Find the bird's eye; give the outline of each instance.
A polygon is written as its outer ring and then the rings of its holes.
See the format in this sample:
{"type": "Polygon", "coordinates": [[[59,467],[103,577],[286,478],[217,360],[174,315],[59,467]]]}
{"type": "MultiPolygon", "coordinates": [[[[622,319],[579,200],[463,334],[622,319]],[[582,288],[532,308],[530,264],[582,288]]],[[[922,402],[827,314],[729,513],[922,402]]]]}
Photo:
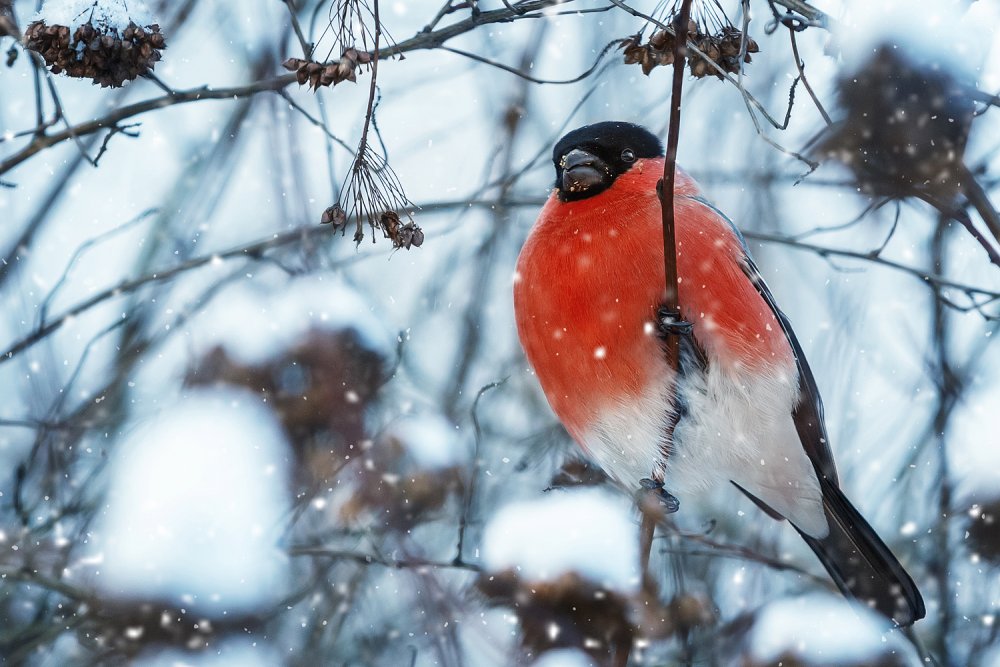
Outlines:
{"type": "Polygon", "coordinates": [[[635,161],[636,157],[634,151],[630,149],[625,149],[621,155],[621,161],[629,163],[635,161]]]}

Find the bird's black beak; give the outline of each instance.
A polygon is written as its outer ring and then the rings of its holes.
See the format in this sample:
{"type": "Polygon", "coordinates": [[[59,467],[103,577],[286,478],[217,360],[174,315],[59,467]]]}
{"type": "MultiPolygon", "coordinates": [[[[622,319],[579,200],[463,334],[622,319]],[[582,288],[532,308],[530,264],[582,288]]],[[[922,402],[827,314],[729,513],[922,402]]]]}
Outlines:
{"type": "Polygon", "coordinates": [[[581,149],[574,149],[562,157],[560,161],[561,178],[558,186],[564,199],[580,199],[592,194],[592,190],[602,190],[607,187],[611,176],[611,171],[607,164],[595,155],[581,149]]]}

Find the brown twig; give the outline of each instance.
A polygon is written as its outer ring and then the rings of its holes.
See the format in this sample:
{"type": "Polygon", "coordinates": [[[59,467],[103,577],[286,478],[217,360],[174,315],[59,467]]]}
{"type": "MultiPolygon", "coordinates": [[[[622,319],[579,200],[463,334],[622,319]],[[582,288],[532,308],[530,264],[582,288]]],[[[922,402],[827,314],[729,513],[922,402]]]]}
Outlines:
{"type": "Polygon", "coordinates": [[[788,27],[789,32],[794,61],[798,72],[799,77],[811,99],[827,125],[832,125],[832,120],[815,93],[806,76],[804,69],[804,63],[800,57],[797,45],[796,32],[793,27],[788,27]]]}
{"type": "MultiPolygon", "coordinates": [[[[680,312],[676,255],[675,228],[674,193],[677,147],[679,136],[680,113],[686,50],[686,40],[675,40],[671,102],[667,144],[663,176],[658,188],[662,218],[665,279],[665,307],[669,314],[679,318],[680,312]]],[[[675,335],[667,338],[668,361],[677,371],[679,355],[679,340],[675,335]]],[[[684,0],[676,24],[681,30],[686,31],[690,13],[691,0],[684,0]]]]}
{"type": "MultiPolygon", "coordinates": [[[[677,39],[674,43],[673,73],[667,144],[662,177],[657,188],[661,209],[665,280],[665,296],[662,312],[675,321],[681,320],[680,311],[675,229],[674,190],[684,71],[686,60],[686,39],[677,39]]],[[[640,571],[645,577],[656,526],[656,516],[652,513],[644,510],[640,530],[640,571]]],[[[680,341],[678,335],[668,335],[666,339],[666,351],[667,361],[677,377],[679,373],[680,341]]],[[[680,11],[675,20],[675,34],[686,34],[690,14],[691,0],[683,0],[680,11]]],[[[661,453],[662,459],[651,472],[652,479],[661,485],[664,481],[664,464],[669,453],[665,450],[661,453]]],[[[616,664],[622,667],[627,665],[631,644],[617,648],[615,656],[616,664]]],[[[665,441],[671,443],[677,415],[675,411],[668,418],[665,431],[665,441]]]]}

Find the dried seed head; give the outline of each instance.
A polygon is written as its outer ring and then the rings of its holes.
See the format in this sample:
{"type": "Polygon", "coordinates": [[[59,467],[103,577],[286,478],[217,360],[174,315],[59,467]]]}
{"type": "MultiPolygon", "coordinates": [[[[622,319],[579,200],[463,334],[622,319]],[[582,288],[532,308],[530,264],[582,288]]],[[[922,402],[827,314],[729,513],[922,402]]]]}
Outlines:
{"type": "Polygon", "coordinates": [[[339,230],[345,228],[347,223],[347,219],[346,214],[340,204],[336,203],[323,211],[320,224],[332,224],[335,230],[339,230]]]}
{"type": "Polygon", "coordinates": [[[29,24],[23,39],[25,47],[39,54],[54,74],[64,73],[74,78],[89,78],[103,87],[119,87],[153,69],[166,45],[158,24],[138,25],[132,20],[123,28],[112,21],[109,14],[95,2],[88,21],[77,26],[72,31],[68,25],[48,25],[42,19],[29,24]]]}
{"type": "Polygon", "coordinates": [[[403,224],[399,211],[407,211],[412,207],[396,175],[386,160],[367,144],[362,144],[342,190],[341,202],[327,209],[322,220],[329,217],[331,222],[341,221],[342,226],[334,225],[342,230],[346,228],[347,217],[355,221],[354,241],[359,244],[364,237],[364,224],[366,221],[372,231],[382,231],[382,236],[391,240],[394,247],[408,249],[422,245],[424,238],[423,232],[413,221],[410,213],[406,213],[408,221],[403,224]]]}
{"type": "Polygon", "coordinates": [[[657,50],[672,49],[674,44],[674,39],[673,35],[665,30],[661,29],[653,34],[650,38],[649,43],[650,46],[657,50]]]}
{"type": "Polygon", "coordinates": [[[640,42],[640,36],[636,35],[629,38],[624,39],[619,42],[619,48],[623,50],[623,55],[625,64],[632,64],[642,62],[646,49],[640,42]]]}
{"type": "Polygon", "coordinates": [[[406,223],[401,227],[397,238],[392,240],[397,248],[404,248],[408,250],[411,246],[418,247],[422,245],[424,238],[424,234],[421,228],[411,221],[406,223]]]}
{"type": "Polygon", "coordinates": [[[346,50],[337,61],[329,63],[323,63],[295,58],[289,58],[281,64],[285,69],[296,73],[296,79],[300,85],[308,84],[314,91],[321,87],[329,87],[334,86],[344,81],[356,82],[356,73],[362,63],[371,63],[371,55],[365,52],[360,52],[353,48],[346,50]]]}
{"type": "MultiPolygon", "coordinates": [[[[751,63],[750,54],[758,52],[760,48],[755,41],[734,26],[716,17],[702,25],[693,20],[689,21],[687,38],[701,53],[688,52],[687,57],[690,74],[699,79],[711,74],[723,79],[723,72],[739,73],[741,64],[740,54],[743,53],[742,62],[751,63]],[[709,30],[708,23],[712,23],[715,27],[709,30]]],[[[624,64],[639,64],[646,76],[657,66],[674,64],[675,37],[664,28],[653,33],[646,44],[642,44],[641,33],[622,40],[618,44],[623,53],[624,64]]],[[[664,20],[673,23],[669,18],[664,20]]]]}
{"type": "Polygon", "coordinates": [[[827,130],[815,151],[820,155],[841,161],[852,170],[861,187],[868,192],[891,197],[911,196],[925,192],[948,198],[955,196],[963,169],[964,152],[975,113],[975,105],[969,92],[974,87],[959,80],[951,71],[931,65],[920,64],[914,57],[890,45],[884,45],[875,51],[870,59],[852,72],[847,73],[838,81],[838,95],[842,118],[827,130]]]}

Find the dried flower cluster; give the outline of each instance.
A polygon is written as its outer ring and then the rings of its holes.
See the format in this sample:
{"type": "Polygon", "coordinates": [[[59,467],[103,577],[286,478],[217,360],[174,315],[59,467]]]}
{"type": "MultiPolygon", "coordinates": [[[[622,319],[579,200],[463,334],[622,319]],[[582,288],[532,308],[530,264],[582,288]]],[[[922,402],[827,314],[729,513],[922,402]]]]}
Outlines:
{"type": "MultiPolygon", "coordinates": [[[[420,247],[424,240],[424,234],[421,228],[411,220],[405,223],[402,222],[398,214],[392,210],[385,210],[378,217],[378,222],[372,227],[379,229],[383,232],[383,236],[390,239],[396,249],[404,248],[408,250],[412,247],[420,247]]],[[[345,232],[347,225],[347,215],[339,202],[324,210],[321,219],[321,224],[330,224],[338,231],[345,232]]],[[[363,236],[362,228],[359,224],[355,234],[355,241],[359,243],[363,236]]]]}
{"type": "Polygon", "coordinates": [[[296,79],[300,85],[307,85],[315,91],[322,86],[334,86],[344,81],[356,82],[356,71],[363,65],[371,64],[372,57],[370,53],[358,50],[352,47],[345,50],[338,61],[325,64],[314,61],[292,58],[287,59],[282,65],[285,69],[296,73],[296,79]]]}
{"type": "MultiPolygon", "coordinates": [[[[363,525],[374,520],[377,524],[408,532],[416,526],[439,516],[448,502],[462,499],[466,488],[465,460],[438,467],[427,467],[416,460],[411,451],[413,444],[406,441],[408,434],[401,432],[389,432],[373,440],[364,441],[356,455],[364,457],[365,465],[345,469],[341,477],[351,477],[355,482],[352,493],[339,509],[339,519],[351,525],[363,525]]],[[[436,448],[446,449],[447,445],[442,443],[436,448]]]]}
{"type": "Polygon", "coordinates": [[[550,650],[562,648],[577,648],[587,653],[599,664],[606,664],[614,647],[636,639],[664,638],[678,632],[688,632],[715,622],[715,612],[712,604],[705,596],[690,594],[679,595],[664,606],[650,587],[629,595],[609,590],[574,572],[567,572],[546,581],[534,581],[523,578],[513,569],[498,573],[483,573],[477,581],[477,587],[492,604],[510,606],[517,609],[521,628],[521,642],[528,655],[538,655],[550,650]]]}
{"type": "MultiPolygon", "coordinates": [[[[521,642],[529,654],[537,655],[549,650],[561,648],[582,648],[603,665],[613,647],[625,641],[631,642],[637,631],[633,618],[638,610],[628,597],[602,588],[575,573],[566,573],[550,581],[525,581],[513,569],[502,573],[480,577],[476,585],[491,603],[517,608],[521,629],[521,642]]],[[[655,599],[650,599],[651,607],[662,610],[655,599]]]]}
{"type": "Polygon", "coordinates": [[[891,45],[884,45],[856,70],[840,79],[837,86],[842,118],[829,128],[817,147],[819,154],[841,161],[852,170],[863,190],[874,194],[903,198],[927,191],[947,199],[954,195],[959,185],[965,148],[976,110],[967,87],[949,71],[931,64],[925,65],[891,45]]]}
{"type": "Polygon", "coordinates": [[[330,206],[322,213],[321,224],[329,224],[344,234],[351,218],[355,223],[354,241],[359,244],[364,237],[364,223],[367,222],[372,231],[381,231],[383,237],[390,239],[394,247],[408,249],[421,246],[424,240],[424,232],[411,218],[404,224],[396,211],[405,210],[411,205],[396,175],[383,157],[374,152],[367,144],[363,143],[343,189],[341,201],[330,206]]]}
{"type": "Polygon", "coordinates": [[[231,385],[245,388],[259,395],[273,408],[296,451],[298,481],[305,486],[328,485],[346,456],[350,455],[357,444],[370,438],[365,423],[365,414],[374,402],[378,391],[388,379],[388,360],[364,341],[356,329],[312,329],[292,346],[263,363],[247,364],[234,359],[221,346],[206,354],[187,375],[186,384],[193,386],[231,385]]]}
{"type": "MultiPolygon", "coordinates": [[[[687,39],[701,51],[705,57],[690,52],[687,58],[691,76],[702,78],[711,73],[720,78],[724,77],[707,62],[712,61],[724,72],[739,73],[742,50],[744,63],[751,63],[751,54],[760,51],[757,43],[739,29],[729,25],[723,25],[719,31],[713,34],[706,33],[693,19],[688,22],[687,39]]],[[[675,35],[663,29],[652,34],[648,41],[643,45],[641,33],[622,40],[619,45],[623,52],[625,64],[639,64],[646,76],[657,66],[674,64],[675,35]]]]}
{"type": "Polygon", "coordinates": [[[62,25],[47,25],[42,21],[36,21],[28,26],[24,39],[25,47],[41,55],[54,74],[65,72],[68,76],[78,78],[89,78],[103,87],[119,87],[152,69],[161,56],[161,50],[165,48],[165,40],[157,23],[143,27],[130,22],[120,35],[116,28],[89,22],[78,27],[72,34],[69,27],[62,25]]]}

